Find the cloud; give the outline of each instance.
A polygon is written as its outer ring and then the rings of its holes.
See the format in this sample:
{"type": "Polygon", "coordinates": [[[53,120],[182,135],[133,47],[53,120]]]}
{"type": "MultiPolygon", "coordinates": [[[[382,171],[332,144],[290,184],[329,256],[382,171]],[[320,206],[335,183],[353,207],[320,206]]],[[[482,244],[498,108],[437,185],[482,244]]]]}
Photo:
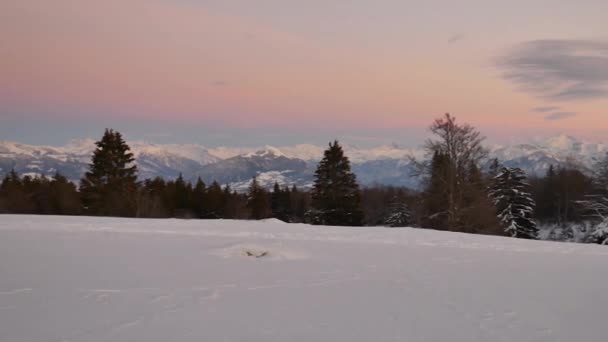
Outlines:
{"type": "Polygon", "coordinates": [[[531,111],[539,113],[543,113],[552,112],[560,109],[558,108],[560,107],[552,106],[544,106],[542,107],[536,107],[531,109],[531,111]]]}
{"type": "Polygon", "coordinates": [[[555,112],[550,114],[545,117],[545,120],[550,121],[554,121],[563,119],[575,116],[578,114],[574,112],[555,112]]]}
{"type": "Polygon", "coordinates": [[[533,112],[546,114],[544,118],[547,121],[555,121],[575,116],[578,114],[576,112],[560,111],[560,107],[554,106],[541,106],[530,109],[533,112]]]}
{"type": "Polygon", "coordinates": [[[546,100],[563,101],[572,101],[603,98],[608,98],[608,41],[598,40],[537,40],[520,44],[498,59],[497,66],[504,71],[503,76],[506,80],[512,82],[522,89],[546,100]]]}
{"type": "Polygon", "coordinates": [[[461,33],[456,33],[449,37],[448,42],[450,44],[463,40],[465,36],[461,33]]]}

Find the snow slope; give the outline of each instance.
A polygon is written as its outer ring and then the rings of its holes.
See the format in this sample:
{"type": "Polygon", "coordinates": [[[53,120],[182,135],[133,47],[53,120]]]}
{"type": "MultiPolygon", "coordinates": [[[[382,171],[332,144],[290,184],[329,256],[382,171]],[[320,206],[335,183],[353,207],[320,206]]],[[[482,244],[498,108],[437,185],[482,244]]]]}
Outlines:
{"type": "Polygon", "coordinates": [[[411,229],[310,227],[271,220],[261,222],[153,220],[69,217],[0,216],[0,341],[20,342],[155,341],[349,341],[485,341],[605,341],[605,319],[608,315],[608,248],[600,246],[529,241],[411,229]]]}

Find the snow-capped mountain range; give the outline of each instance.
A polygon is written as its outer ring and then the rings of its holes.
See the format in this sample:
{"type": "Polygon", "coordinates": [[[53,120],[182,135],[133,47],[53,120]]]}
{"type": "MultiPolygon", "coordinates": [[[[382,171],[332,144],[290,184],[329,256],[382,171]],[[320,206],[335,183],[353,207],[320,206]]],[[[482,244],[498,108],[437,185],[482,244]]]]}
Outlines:
{"type": "MultiPolygon", "coordinates": [[[[276,181],[283,185],[295,184],[301,187],[311,186],[316,163],[322,158],[325,147],[307,144],[281,147],[266,146],[258,148],[235,148],[227,147],[209,148],[194,144],[154,144],[138,141],[128,142],[136,158],[141,178],[162,177],[174,180],[181,172],[186,179],[193,180],[200,176],[206,183],[216,180],[222,184],[229,184],[238,191],[246,189],[252,177],[256,176],[263,185],[269,187],[276,181]]],[[[597,159],[608,152],[608,144],[587,142],[565,135],[508,145],[489,147],[490,155],[499,159],[506,165],[520,167],[532,175],[542,175],[551,164],[556,165],[575,164],[589,171],[597,159]]],[[[38,175],[52,175],[58,171],[73,180],[78,180],[86,170],[95,147],[93,138],[73,141],[62,147],[37,146],[5,141],[0,141],[0,176],[14,169],[21,174],[38,175]]],[[[410,161],[410,155],[422,160],[425,155],[423,148],[407,148],[394,144],[365,149],[346,145],[345,151],[361,184],[366,185],[378,184],[417,187],[421,179],[412,176],[413,166],[410,161]]]]}

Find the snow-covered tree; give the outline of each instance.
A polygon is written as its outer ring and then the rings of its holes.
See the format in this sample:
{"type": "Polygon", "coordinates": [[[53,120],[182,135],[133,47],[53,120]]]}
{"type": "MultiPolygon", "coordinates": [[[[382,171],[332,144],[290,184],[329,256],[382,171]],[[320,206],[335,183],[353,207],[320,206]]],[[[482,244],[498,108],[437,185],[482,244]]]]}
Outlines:
{"type": "Polygon", "coordinates": [[[593,167],[594,173],[593,175],[595,186],[600,193],[604,195],[608,193],[608,153],[603,158],[599,159],[593,167]]]}
{"type": "Polygon", "coordinates": [[[598,161],[594,166],[594,173],[593,178],[595,195],[588,196],[586,200],[578,202],[592,219],[593,228],[586,242],[608,245],[608,153],[598,161]]]}
{"type": "Polygon", "coordinates": [[[582,201],[579,202],[591,217],[595,219],[595,223],[589,236],[587,242],[608,245],[608,198],[603,196],[590,196],[588,200],[582,201]]]}
{"type": "Polygon", "coordinates": [[[398,198],[394,198],[392,202],[390,207],[390,211],[384,222],[386,226],[391,227],[406,227],[410,225],[411,219],[411,213],[409,208],[406,203],[402,200],[398,198]]]}
{"type": "Polygon", "coordinates": [[[520,168],[505,168],[503,167],[493,179],[492,185],[489,190],[489,196],[497,208],[498,217],[507,235],[518,238],[537,239],[538,231],[536,224],[533,218],[535,203],[528,190],[525,173],[520,168]]]}

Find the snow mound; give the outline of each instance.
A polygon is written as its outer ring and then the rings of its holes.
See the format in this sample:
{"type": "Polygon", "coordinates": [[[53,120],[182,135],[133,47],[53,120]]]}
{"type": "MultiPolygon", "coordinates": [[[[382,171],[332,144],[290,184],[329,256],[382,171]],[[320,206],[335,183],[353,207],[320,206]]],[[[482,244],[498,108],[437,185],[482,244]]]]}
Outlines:
{"type": "Polygon", "coordinates": [[[234,245],[213,250],[208,254],[223,258],[244,258],[270,260],[279,261],[304,260],[309,258],[308,254],[300,250],[289,248],[279,245],[267,245],[245,244],[236,244],[234,245]]]}
{"type": "Polygon", "coordinates": [[[274,218],[266,218],[268,219],[263,219],[258,222],[260,222],[272,224],[287,224],[287,223],[281,220],[274,218]]]}

